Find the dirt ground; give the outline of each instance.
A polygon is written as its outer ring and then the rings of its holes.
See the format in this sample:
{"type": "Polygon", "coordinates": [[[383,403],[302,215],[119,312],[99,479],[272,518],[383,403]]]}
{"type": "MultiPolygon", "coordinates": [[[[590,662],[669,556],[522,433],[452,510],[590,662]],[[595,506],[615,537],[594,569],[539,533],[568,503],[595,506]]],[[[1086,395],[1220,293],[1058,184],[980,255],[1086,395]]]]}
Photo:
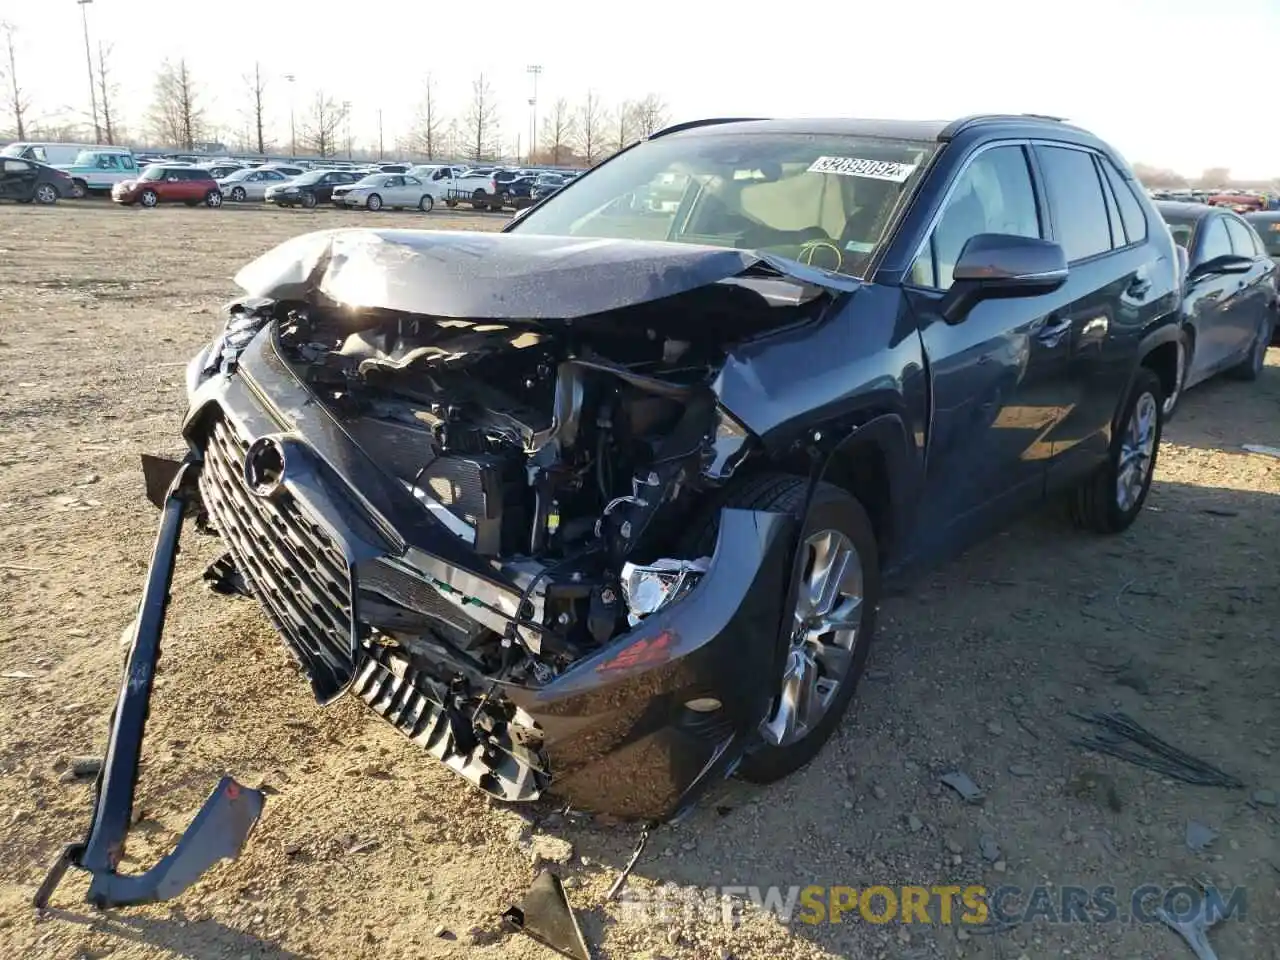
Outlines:
{"type": "MultiPolygon", "coordinates": [[[[217,543],[189,535],[178,564],[126,868],[140,870],[168,850],[222,773],[267,786],[267,808],[246,849],[172,904],[100,914],[83,904],[84,876],[70,873],[49,916],[36,918],[28,901],[57,849],[85,832],[91,786],[63,778],[70,757],[101,753],[124,654],[119,635],[133,615],[157,520],[142,494],[139,453],[178,454],[185,360],[212,336],[235,269],[276,242],[308,229],[349,223],[496,229],[501,217],[179,208],[143,211],[92,204],[0,208],[0,955],[7,957],[287,958],[550,957],[549,951],[503,929],[498,917],[530,883],[529,832],[573,843],[566,884],[601,958],[971,957],[1189,957],[1190,949],[1162,924],[1051,924],[1041,918],[995,933],[934,924],[783,923],[749,908],[729,924],[706,918],[643,923],[604,895],[635,843],[636,829],[565,817],[546,804],[521,813],[492,804],[350,701],[319,709],[254,603],[211,595],[199,578],[217,543]]],[[[1228,920],[1210,936],[1222,960],[1280,958],[1280,722],[1280,460],[1243,452],[1242,443],[1280,444],[1280,350],[1272,349],[1260,383],[1213,382],[1190,393],[1166,436],[1146,514],[1116,540],[1077,534],[1052,515],[1025,520],[885,604],[869,673],[842,728],[811,767],[767,789],[729,781],[680,824],[655,829],[628,889],[757,885],[1114,885],[1123,909],[1133,888],[1201,881],[1247,890],[1247,916],[1228,920]],[[1240,777],[1244,790],[1189,786],[1071,744],[1084,730],[1070,712],[1121,708],[1170,741],[1240,777]],[[966,804],[937,778],[959,768],[987,792],[984,804],[966,804]],[[1188,819],[1219,833],[1201,853],[1185,846],[1188,819]]]]}

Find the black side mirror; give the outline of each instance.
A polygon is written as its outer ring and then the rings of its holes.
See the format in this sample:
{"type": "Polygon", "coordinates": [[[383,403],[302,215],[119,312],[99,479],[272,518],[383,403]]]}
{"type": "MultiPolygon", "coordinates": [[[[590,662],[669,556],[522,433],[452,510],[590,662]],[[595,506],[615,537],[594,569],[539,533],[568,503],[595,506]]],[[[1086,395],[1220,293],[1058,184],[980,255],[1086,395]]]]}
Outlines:
{"type": "Polygon", "coordinates": [[[1069,274],[1065,253],[1057,243],[1036,238],[1001,234],[979,234],[967,240],[953,271],[953,284],[942,302],[941,313],[948,324],[959,324],[974,306],[982,300],[1034,296],[1052,292],[1062,286],[1069,274]]]}
{"type": "Polygon", "coordinates": [[[1223,254],[1201,263],[1192,268],[1188,274],[1188,282],[1195,282],[1207,276],[1215,275],[1247,273],[1253,266],[1253,258],[1235,254],[1223,254]]]}

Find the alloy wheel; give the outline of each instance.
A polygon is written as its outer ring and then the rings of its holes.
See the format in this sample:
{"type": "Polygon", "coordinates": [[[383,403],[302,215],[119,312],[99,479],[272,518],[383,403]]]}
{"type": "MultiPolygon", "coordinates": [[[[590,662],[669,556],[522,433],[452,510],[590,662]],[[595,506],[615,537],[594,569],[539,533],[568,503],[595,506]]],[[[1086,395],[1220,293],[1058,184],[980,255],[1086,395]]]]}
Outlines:
{"type": "Polygon", "coordinates": [[[36,189],[35,198],[40,204],[53,204],[58,198],[57,190],[49,184],[42,184],[36,189]]]}
{"type": "Polygon", "coordinates": [[[802,544],[804,566],[793,615],[791,646],[787,653],[779,695],[772,713],[760,726],[762,736],[774,746],[785,746],[800,741],[821,722],[849,671],[858,639],[862,616],[863,578],[861,559],[850,538],[836,529],[823,529],[808,536],[802,544]]]}
{"type": "Polygon", "coordinates": [[[1116,480],[1116,502],[1122,511],[1130,511],[1138,501],[1148,481],[1152,465],[1155,446],[1158,414],[1156,400],[1150,392],[1144,392],[1137,399],[1122,438],[1116,480]]]}

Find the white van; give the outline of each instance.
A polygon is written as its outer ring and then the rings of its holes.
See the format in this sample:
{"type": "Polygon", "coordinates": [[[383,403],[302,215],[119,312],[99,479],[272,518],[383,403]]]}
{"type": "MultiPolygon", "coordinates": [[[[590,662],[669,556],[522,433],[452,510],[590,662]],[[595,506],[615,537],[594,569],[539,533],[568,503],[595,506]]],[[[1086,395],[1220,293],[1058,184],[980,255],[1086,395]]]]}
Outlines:
{"type": "Polygon", "coordinates": [[[14,142],[0,149],[0,156],[26,159],[50,165],[71,165],[82,151],[101,149],[113,149],[103,145],[68,143],[34,142],[14,142]]]}

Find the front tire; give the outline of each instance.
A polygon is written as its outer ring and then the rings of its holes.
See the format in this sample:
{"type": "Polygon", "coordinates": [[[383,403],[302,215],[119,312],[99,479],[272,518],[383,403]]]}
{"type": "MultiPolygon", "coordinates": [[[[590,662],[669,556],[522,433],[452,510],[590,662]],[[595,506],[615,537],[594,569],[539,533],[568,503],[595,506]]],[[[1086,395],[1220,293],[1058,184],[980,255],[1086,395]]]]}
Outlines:
{"type": "Polygon", "coordinates": [[[377,211],[381,209],[384,203],[378,194],[371,194],[366,201],[366,206],[369,211],[377,211]]]}
{"type": "Polygon", "coordinates": [[[73,179],[72,184],[72,197],[75,199],[84,199],[88,194],[87,183],[81,179],[73,179]]]}
{"type": "Polygon", "coordinates": [[[139,202],[143,207],[150,208],[156,207],[158,203],[158,196],[152,189],[146,189],[141,194],[139,198],[139,202]]]}
{"type": "Polygon", "coordinates": [[[205,205],[210,208],[220,208],[223,201],[222,193],[218,190],[210,190],[207,194],[204,200],[205,205]]]}
{"type": "Polygon", "coordinates": [[[434,207],[434,198],[428,194],[421,197],[418,207],[419,211],[426,213],[430,213],[434,207]]]}
{"type": "Polygon", "coordinates": [[[304,193],[302,197],[302,206],[307,209],[314,209],[317,205],[317,199],[314,193],[304,193]]]}
{"type": "Polygon", "coordinates": [[[240,187],[234,187],[231,192],[230,195],[231,200],[238,203],[246,201],[247,194],[244,188],[240,187]]]}
{"type": "MultiPolygon", "coordinates": [[[[783,611],[790,621],[790,644],[774,683],[772,700],[758,727],[758,743],[746,753],[738,769],[744,780],[765,784],[786,776],[810,762],[833,733],[852,700],[873,639],[880,586],[877,545],[872,525],[861,504],[841,488],[822,482],[816,488],[800,533],[795,576],[799,578],[792,610],[783,611]]],[[[763,474],[749,480],[712,504],[713,510],[692,530],[680,555],[705,556],[713,551],[719,511],[728,507],[798,514],[803,507],[808,480],[788,474],[763,474]]]]}
{"type": "Polygon", "coordinates": [[[1072,519],[1082,528],[1105,534],[1120,533],[1131,525],[1144,505],[1154,474],[1164,421],[1163,395],[1159,378],[1153,371],[1143,366],[1135,377],[1111,441],[1107,461],[1077,488],[1070,503],[1072,519]]]}

